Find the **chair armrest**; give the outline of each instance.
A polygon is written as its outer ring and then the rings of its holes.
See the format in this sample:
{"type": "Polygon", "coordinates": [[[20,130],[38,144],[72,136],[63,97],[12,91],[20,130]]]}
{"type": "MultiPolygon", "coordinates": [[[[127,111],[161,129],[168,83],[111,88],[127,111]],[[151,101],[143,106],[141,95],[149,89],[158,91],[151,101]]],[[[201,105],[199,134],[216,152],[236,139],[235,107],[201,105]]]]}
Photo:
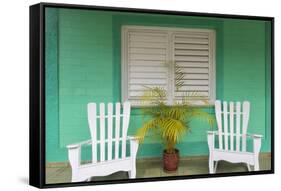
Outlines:
{"type": "Polygon", "coordinates": [[[88,140],[76,143],[68,145],[67,146],[68,149],[72,149],[81,147],[83,145],[88,145],[92,144],[92,140],[90,140],[92,139],[88,140]]]}
{"type": "Polygon", "coordinates": [[[138,141],[139,139],[139,137],[135,136],[127,136],[127,140],[133,140],[138,141]]]}
{"type": "MultiPolygon", "coordinates": [[[[247,137],[254,138],[262,138],[263,136],[262,135],[254,134],[246,134],[247,137]]],[[[218,131],[207,131],[207,134],[212,135],[212,134],[217,135],[219,134],[218,131]]],[[[233,136],[237,136],[236,132],[235,134],[234,132],[233,136]]],[[[222,132],[221,135],[225,135],[226,134],[222,132]]],[[[227,133],[227,135],[232,135],[229,133],[227,133]]],[[[239,134],[239,136],[244,136],[241,134],[239,134]]]]}
{"type": "Polygon", "coordinates": [[[261,139],[263,136],[258,134],[247,134],[248,137],[261,139]]]}
{"type": "Polygon", "coordinates": [[[218,133],[218,131],[207,131],[207,134],[212,134],[217,135],[218,133]]]}
{"type": "MultiPolygon", "coordinates": [[[[89,140],[84,141],[68,145],[67,146],[68,149],[72,149],[80,147],[84,145],[91,145],[93,142],[90,138],[89,140]]],[[[127,136],[127,138],[125,139],[132,141],[138,141],[139,139],[139,137],[131,136],[127,136]]],[[[100,140],[96,141],[95,142],[95,143],[99,144],[100,142],[100,140]]],[[[104,140],[105,143],[109,141],[108,140],[104,140]]],[[[114,140],[116,139],[111,139],[114,140]]],[[[120,139],[121,141],[121,138],[120,139]]]]}

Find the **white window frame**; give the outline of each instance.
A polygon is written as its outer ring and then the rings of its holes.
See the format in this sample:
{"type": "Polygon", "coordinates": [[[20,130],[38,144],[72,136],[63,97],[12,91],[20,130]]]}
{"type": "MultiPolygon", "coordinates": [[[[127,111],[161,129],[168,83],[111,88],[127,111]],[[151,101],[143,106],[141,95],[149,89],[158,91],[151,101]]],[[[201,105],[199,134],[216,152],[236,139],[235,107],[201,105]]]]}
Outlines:
{"type": "MultiPolygon", "coordinates": [[[[208,100],[209,104],[213,105],[215,101],[216,95],[216,38],[216,34],[215,30],[211,29],[184,28],[168,27],[160,27],[142,26],[138,26],[128,25],[126,26],[122,26],[121,33],[121,92],[121,98],[122,102],[127,101],[132,101],[129,97],[129,84],[128,59],[128,33],[132,30],[153,30],[153,32],[159,31],[160,32],[167,32],[169,37],[168,42],[170,51],[168,52],[169,56],[171,62],[174,55],[173,48],[172,36],[177,33],[194,32],[203,32],[209,34],[209,75],[211,75],[209,78],[209,93],[208,100]]],[[[173,68],[169,74],[168,81],[169,79],[168,86],[168,105],[172,105],[174,98],[174,73],[173,68]]],[[[193,105],[197,105],[201,106],[205,105],[201,102],[198,102],[198,100],[194,99],[193,105]]],[[[132,106],[143,106],[138,103],[137,104],[135,100],[132,102],[132,106]]]]}

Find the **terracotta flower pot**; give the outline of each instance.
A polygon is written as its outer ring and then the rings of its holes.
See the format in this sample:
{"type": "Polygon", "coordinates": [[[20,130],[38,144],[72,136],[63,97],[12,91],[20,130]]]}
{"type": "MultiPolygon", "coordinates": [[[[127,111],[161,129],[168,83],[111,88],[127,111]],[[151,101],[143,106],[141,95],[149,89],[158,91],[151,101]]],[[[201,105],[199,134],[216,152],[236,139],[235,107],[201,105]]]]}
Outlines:
{"type": "Polygon", "coordinates": [[[163,155],[164,171],[170,173],[176,171],[178,167],[179,161],[179,150],[177,149],[176,148],[174,153],[167,153],[166,149],[165,151],[164,149],[163,155]]]}

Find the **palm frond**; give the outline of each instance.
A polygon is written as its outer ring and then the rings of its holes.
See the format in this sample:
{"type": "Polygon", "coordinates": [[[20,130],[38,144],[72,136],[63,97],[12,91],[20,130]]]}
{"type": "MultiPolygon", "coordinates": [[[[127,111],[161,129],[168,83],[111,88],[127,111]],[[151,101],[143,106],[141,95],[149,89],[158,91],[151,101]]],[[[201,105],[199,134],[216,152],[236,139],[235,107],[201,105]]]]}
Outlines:
{"type": "Polygon", "coordinates": [[[200,110],[202,109],[196,108],[191,112],[191,117],[195,117],[205,121],[211,126],[213,126],[215,121],[215,120],[214,116],[211,115],[207,112],[200,110]]]}
{"type": "MultiPolygon", "coordinates": [[[[206,121],[211,127],[214,123],[214,117],[201,109],[192,106],[192,101],[196,100],[201,101],[206,105],[209,103],[206,97],[202,96],[197,92],[184,92],[182,96],[182,101],[176,102],[172,106],[167,104],[167,90],[162,87],[151,87],[145,86],[145,91],[141,97],[141,101],[144,105],[150,107],[144,107],[141,109],[142,115],[151,117],[150,119],[144,122],[141,128],[139,128],[137,132],[137,136],[140,137],[140,141],[142,142],[149,131],[153,130],[157,130],[166,145],[166,149],[172,151],[175,147],[175,145],[179,142],[183,135],[191,130],[190,125],[190,121],[194,118],[198,118],[206,121]]],[[[182,87],[184,78],[184,74],[181,70],[181,67],[174,63],[167,63],[170,64],[174,64],[175,78],[175,84],[177,91],[182,87]]]]}
{"type": "Polygon", "coordinates": [[[149,122],[144,123],[142,127],[138,129],[137,133],[137,137],[139,137],[139,141],[142,142],[143,142],[144,138],[148,131],[152,129],[157,127],[159,124],[159,118],[155,118],[148,121],[149,122]]]}

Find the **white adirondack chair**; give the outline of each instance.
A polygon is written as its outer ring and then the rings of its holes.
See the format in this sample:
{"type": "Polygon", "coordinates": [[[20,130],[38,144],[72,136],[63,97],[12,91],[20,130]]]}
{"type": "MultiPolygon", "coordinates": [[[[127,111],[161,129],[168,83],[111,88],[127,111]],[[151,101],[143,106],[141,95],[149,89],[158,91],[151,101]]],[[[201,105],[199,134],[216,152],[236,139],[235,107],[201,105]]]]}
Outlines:
{"type": "Polygon", "coordinates": [[[215,173],[217,167],[218,161],[223,160],[234,163],[246,163],[249,171],[251,171],[250,165],[253,165],[255,171],[259,171],[259,154],[261,146],[261,140],[262,136],[254,134],[251,135],[247,133],[250,109],[250,104],[248,101],[244,101],[242,105],[242,112],[241,109],[241,103],[239,102],[233,103],[235,102],[223,102],[223,104],[218,99],[215,103],[215,111],[218,129],[218,131],[208,131],[209,160],[209,173],[215,173]],[[247,138],[253,139],[253,152],[247,152],[247,138]],[[218,137],[218,147],[215,146],[216,140],[218,137]],[[223,110],[221,107],[223,106],[223,110]]]}
{"type": "Polygon", "coordinates": [[[99,115],[97,115],[97,108],[96,103],[88,103],[88,120],[91,136],[90,140],[67,146],[68,150],[68,155],[72,171],[72,182],[76,182],[88,180],[94,176],[105,176],[118,171],[128,171],[129,175],[129,178],[136,178],[136,156],[138,148],[138,141],[136,137],[127,137],[127,132],[129,124],[130,114],[130,103],[126,101],[123,105],[123,115],[121,112],[121,103],[115,103],[115,113],[113,113],[113,104],[108,102],[107,109],[107,116],[105,113],[105,104],[100,102],[99,109],[99,115]],[[92,159],[91,163],[81,164],[81,145],[92,145],[92,159]],[[129,157],[126,153],[126,142],[130,140],[129,157]],[[98,154],[98,147],[100,148],[98,154]]]}

